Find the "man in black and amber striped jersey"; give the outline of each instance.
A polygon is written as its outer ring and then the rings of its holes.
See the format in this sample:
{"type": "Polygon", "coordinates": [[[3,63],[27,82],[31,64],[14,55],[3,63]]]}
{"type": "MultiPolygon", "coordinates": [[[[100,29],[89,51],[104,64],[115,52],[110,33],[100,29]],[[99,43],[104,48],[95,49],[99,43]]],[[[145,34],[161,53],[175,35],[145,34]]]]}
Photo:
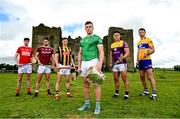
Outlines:
{"type": "Polygon", "coordinates": [[[58,74],[57,72],[57,79],[55,88],[56,90],[55,99],[59,99],[60,98],[59,93],[59,89],[61,80],[63,75],[65,76],[66,82],[67,96],[70,97],[72,96],[70,92],[70,80],[69,82],[70,76],[70,64],[72,63],[73,66],[75,66],[74,63],[72,56],[71,49],[72,48],[68,47],[68,40],[67,38],[63,38],[62,41],[62,46],[59,46],[56,51],[55,57],[55,61],[58,74]]]}

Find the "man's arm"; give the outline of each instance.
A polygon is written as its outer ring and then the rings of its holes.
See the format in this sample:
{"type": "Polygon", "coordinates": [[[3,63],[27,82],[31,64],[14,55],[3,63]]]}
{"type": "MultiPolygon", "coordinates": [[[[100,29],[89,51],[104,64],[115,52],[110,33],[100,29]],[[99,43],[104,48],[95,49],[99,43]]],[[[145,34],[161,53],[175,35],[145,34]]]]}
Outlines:
{"type": "Polygon", "coordinates": [[[81,68],[82,56],[82,51],[81,47],[80,47],[78,55],[78,70],[79,72],[81,68]]]}
{"type": "Polygon", "coordinates": [[[55,63],[57,68],[59,68],[58,59],[59,61],[59,54],[57,52],[55,55],[55,63]]]}
{"type": "Polygon", "coordinates": [[[54,52],[51,57],[52,67],[53,70],[54,68],[55,64],[55,60],[54,56],[55,58],[54,52]]]}
{"type": "Polygon", "coordinates": [[[38,64],[42,64],[41,63],[39,59],[39,52],[36,52],[35,54],[35,58],[38,63],[38,64]]]}
{"type": "Polygon", "coordinates": [[[130,51],[128,46],[127,48],[124,48],[124,53],[125,51],[124,57],[123,55],[122,60],[124,60],[130,55],[130,51]]]}
{"type": "Polygon", "coordinates": [[[149,50],[150,49],[147,55],[150,55],[154,53],[155,51],[155,50],[154,46],[149,46],[149,50]]]}
{"type": "Polygon", "coordinates": [[[71,53],[70,58],[71,56],[71,62],[73,66],[74,68],[75,66],[74,60],[71,53]]]}
{"type": "Polygon", "coordinates": [[[154,45],[151,39],[150,38],[148,42],[149,48],[146,50],[148,51],[144,53],[144,57],[146,57],[154,53],[155,51],[154,45]]]}
{"type": "Polygon", "coordinates": [[[101,70],[104,58],[104,50],[103,45],[99,45],[98,47],[99,55],[99,61],[97,65],[96,66],[98,70],[101,70]]]}
{"type": "Polygon", "coordinates": [[[139,53],[138,49],[137,52],[137,57],[136,64],[140,63],[139,62],[139,57],[138,59],[139,53]]]}
{"type": "Polygon", "coordinates": [[[18,57],[19,53],[16,52],[15,56],[14,57],[16,64],[19,65],[18,57]]]}
{"type": "Polygon", "coordinates": [[[110,63],[109,67],[112,67],[113,64],[111,63],[113,62],[112,51],[110,51],[110,63]]]}

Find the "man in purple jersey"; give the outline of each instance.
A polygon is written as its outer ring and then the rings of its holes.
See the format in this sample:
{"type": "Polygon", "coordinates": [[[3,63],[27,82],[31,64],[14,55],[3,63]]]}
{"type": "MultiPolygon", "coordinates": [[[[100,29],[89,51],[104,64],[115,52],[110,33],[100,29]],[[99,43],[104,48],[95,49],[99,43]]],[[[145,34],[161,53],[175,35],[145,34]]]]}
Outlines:
{"type": "Polygon", "coordinates": [[[113,34],[114,43],[111,44],[111,56],[113,57],[110,57],[110,63],[112,67],[113,65],[113,74],[115,85],[115,92],[113,96],[113,98],[117,98],[119,95],[119,84],[120,86],[119,79],[120,74],[121,72],[121,77],[124,83],[125,89],[125,93],[124,98],[125,100],[128,99],[129,95],[127,94],[129,93],[128,88],[129,82],[128,84],[127,75],[127,68],[126,59],[129,55],[130,53],[129,48],[127,43],[121,39],[121,36],[119,31],[115,31],[113,34]]]}
{"type": "Polygon", "coordinates": [[[50,78],[51,68],[54,69],[54,52],[53,48],[49,47],[49,41],[47,37],[46,36],[43,40],[43,46],[39,47],[37,50],[35,57],[38,62],[39,66],[38,69],[37,73],[38,71],[38,75],[36,83],[36,88],[34,97],[37,97],[38,95],[40,84],[41,78],[42,80],[43,73],[45,73],[46,81],[46,86],[48,95],[52,96],[50,95],[52,95],[50,91],[50,81],[49,83],[50,78]],[[52,62],[52,65],[49,64],[52,62]]]}

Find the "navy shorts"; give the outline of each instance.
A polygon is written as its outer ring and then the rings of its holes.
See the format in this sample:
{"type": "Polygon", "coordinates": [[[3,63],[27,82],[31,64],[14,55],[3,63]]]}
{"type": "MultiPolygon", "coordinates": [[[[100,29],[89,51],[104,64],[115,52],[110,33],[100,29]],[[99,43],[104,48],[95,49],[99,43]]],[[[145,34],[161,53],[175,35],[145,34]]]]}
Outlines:
{"type": "Polygon", "coordinates": [[[150,60],[143,60],[139,61],[139,70],[145,70],[153,68],[152,67],[152,61],[150,60]]]}

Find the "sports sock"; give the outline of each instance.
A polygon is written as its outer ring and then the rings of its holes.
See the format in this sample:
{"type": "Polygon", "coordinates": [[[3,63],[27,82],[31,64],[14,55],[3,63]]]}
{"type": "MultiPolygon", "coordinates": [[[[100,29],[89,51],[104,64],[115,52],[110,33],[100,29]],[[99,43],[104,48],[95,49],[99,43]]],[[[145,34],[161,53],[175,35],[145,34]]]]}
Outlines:
{"type": "Polygon", "coordinates": [[[90,105],[90,100],[88,99],[89,100],[85,100],[85,105],[88,106],[90,105]]]}
{"type": "Polygon", "coordinates": [[[153,90],[152,93],[155,94],[156,94],[156,90],[153,90]]]}
{"type": "Polygon", "coordinates": [[[119,95],[119,90],[115,90],[114,96],[115,95],[119,95]]]}
{"type": "Polygon", "coordinates": [[[66,89],[67,92],[70,92],[70,89],[66,89]]]}
{"type": "Polygon", "coordinates": [[[127,89],[125,92],[125,95],[128,95],[129,91],[127,89]]]}
{"type": "Polygon", "coordinates": [[[21,93],[20,92],[20,88],[17,88],[16,91],[17,94],[21,93]]]}
{"type": "Polygon", "coordinates": [[[59,90],[56,90],[56,94],[59,94],[59,90]]]}
{"type": "Polygon", "coordinates": [[[50,94],[51,94],[50,89],[47,89],[47,93],[50,94]]]}
{"type": "Polygon", "coordinates": [[[32,92],[31,91],[31,88],[28,88],[28,93],[32,92]]]}
{"type": "Polygon", "coordinates": [[[144,88],[144,92],[148,92],[148,89],[146,88],[144,88]]]}
{"type": "Polygon", "coordinates": [[[115,94],[119,94],[119,90],[115,90],[115,94]]]}
{"type": "Polygon", "coordinates": [[[100,101],[96,101],[96,107],[100,107],[100,101]]]}

